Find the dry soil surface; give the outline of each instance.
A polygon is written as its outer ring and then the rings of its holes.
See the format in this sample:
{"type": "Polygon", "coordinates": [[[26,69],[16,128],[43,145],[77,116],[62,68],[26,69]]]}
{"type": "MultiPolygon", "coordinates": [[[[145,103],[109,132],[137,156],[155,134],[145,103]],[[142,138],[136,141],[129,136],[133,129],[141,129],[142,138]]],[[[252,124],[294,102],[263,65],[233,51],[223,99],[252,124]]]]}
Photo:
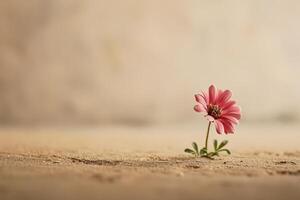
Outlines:
{"type": "MultiPolygon", "coordinates": [[[[165,133],[171,130],[152,128],[147,129],[122,127],[118,128],[96,128],[64,129],[26,128],[1,128],[0,133],[0,200],[21,199],[102,199],[106,200],[115,199],[229,199],[275,199],[300,199],[300,152],[296,146],[297,134],[289,137],[288,144],[280,149],[261,148],[258,144],[257,149],[247,148],[256,145],[245,142],[245,150],[237,145],[232,144],[233,154],[229,156],[224,155],[212,160],[204,158],[195,158],[185,154],[181,151],[196,134],[186,130],[186,136],[175,131],[171,134],[165,133]]],[[[280,142],[275,136],[274,146],[280,142]]],[[[233,140],[232,142],[242,142],[242,140],[233,140]]]]}

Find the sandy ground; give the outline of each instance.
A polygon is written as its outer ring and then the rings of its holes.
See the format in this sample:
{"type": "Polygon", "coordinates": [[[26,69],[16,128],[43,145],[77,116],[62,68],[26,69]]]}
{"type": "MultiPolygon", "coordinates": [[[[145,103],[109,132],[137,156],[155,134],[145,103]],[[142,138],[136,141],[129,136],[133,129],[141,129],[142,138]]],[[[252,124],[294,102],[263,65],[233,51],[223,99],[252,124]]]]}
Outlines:
{"type": "MultiPolygon", "coordinates": [[[[196,159],[182,152],[193,140],[204,137],[198,133],[194,126],[168,127],[107,127],[55,128],[1,127],[0,132],[0,200],[17,199],[138,199],[255,199],[300,199],[300,158],[299,125],[276,125],[272,124],[260,126],[250,124],[241,127],[236,135],[224,136],[230,140],[229,147],[234,153],[229,156],[222,156],[213,160],[202,158],[196,159]]],[[[219,137],[212,133],[211,139],[219,137]]]]}

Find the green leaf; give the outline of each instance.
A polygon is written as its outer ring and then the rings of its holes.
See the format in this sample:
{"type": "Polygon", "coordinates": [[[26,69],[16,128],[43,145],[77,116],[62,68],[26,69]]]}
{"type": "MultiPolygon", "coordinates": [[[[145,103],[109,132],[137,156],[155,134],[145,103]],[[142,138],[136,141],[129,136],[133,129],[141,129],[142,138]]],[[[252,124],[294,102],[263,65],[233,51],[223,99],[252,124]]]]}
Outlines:
{"type": "Polygon", "coordinates": [[[226,153],[230,155],[231,154],[230,150],[226,149],[222,149],[217,152],[222,152],[223,151],[228,152],[226,153]]]}
{"type": "Polygon", "coordinates": [[[218,141],[215,139],[213,143],[215,151],[217,151],[218,147],[218,141]]]}
{"type": "Polygon", "coordinates": [[[224,146],[228,144],[228,140],[225,140],[221,142],[218,148],[218,150],[222,149],[224,146]]]}
{"type": "Polygon", "coordinates": [[[200,155],[206,155],[207,153],[207,147],[206,149],[205,147],[200,150],[200,155]]]}
{"type": "Polygon", "coordinates": [[[190,153],[194,155],[195,155],[195,154],[194,150],[187,148],[183,151],[186,153],[190,153]]]}
{"type": "Polygon", "coordinates": [[[193,141],[192,146],[197,154],[199,154],[198,146],[196,142],[194,142],[193,141]]]}
{"type": "Polygon", "coordinates": [[[217,155],[217,153],[215,152],[210,152],[206,155],[209,157],[212,157],[217,155]]]}

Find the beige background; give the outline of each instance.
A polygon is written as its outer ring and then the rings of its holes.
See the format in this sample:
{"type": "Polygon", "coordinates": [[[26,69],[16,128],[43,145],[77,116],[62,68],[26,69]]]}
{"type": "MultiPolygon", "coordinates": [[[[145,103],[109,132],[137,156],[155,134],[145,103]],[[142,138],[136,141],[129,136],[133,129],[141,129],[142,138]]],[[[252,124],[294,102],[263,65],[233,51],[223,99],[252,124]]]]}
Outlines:
{"type": "Polygon", "coordinates": [[[248,121],[298,121],[300,117],[300,80],[300,36],[299,32],[300,2],[296,0],[281,1],[269,0],[226,1],[198,0],[166,0],[162,1],[132,0],[84,0],[2,0],[0,7],[0,124],[83,124],[122,123],[134,125],[176,123],[198,119],[192,109],[194,103],[193,94],[208,87],[209,83],[215,83],[218,87],[231,89],[243,110],[243,120],[248,121]]]}
{"type": "Polygon", "coordinates": [[[110,200],[121,199],[187,199],[244,199],[270,199],[275,200],[300,199],[300,142],[299,137],[300,123],[300,23],[300,0],[294,0],[96,0],[0,0],[0,200],[100,199],[110,200]],[[195,92],[206,90],[212,82],[218,87],[231,89],[242,110],[242,120],[234,134],[218,135],[212,126],[208,141],[208,150],[213,152],[213,140],[230,140],[226,148],[231,149],[232,155],[222,154],[214,160],[199,158],[184,153],[184,148],[190,148],[194,140],[201,149],[205,143],[207,121],[193,110],[195,92]]]}

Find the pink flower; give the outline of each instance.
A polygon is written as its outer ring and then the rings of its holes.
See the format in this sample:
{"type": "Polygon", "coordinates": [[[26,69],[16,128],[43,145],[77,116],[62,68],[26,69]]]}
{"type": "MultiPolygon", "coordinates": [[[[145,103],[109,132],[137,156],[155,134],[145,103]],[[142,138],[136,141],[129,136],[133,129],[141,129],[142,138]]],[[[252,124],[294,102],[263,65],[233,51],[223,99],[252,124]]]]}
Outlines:
{"type": "Polygon", "coordinates": [[[241,112],[240,107],[236,105],[236,102],[230,99],[232,95],[231,91],[227,90],[223,91],[221,90],[217,90],[214,85],[210,85],[208,93],[203,91],[201,94],[196,94],[195,97],[196,101],[200,104],[194,105],[194,111],[203,113],[210,122],[214,122],[216,129],[217,133],[221,134],[224,133],[228,134],[229,133],[234,133],[235,129],[235,125],[237,125],[241,117],[241,112]]]}

